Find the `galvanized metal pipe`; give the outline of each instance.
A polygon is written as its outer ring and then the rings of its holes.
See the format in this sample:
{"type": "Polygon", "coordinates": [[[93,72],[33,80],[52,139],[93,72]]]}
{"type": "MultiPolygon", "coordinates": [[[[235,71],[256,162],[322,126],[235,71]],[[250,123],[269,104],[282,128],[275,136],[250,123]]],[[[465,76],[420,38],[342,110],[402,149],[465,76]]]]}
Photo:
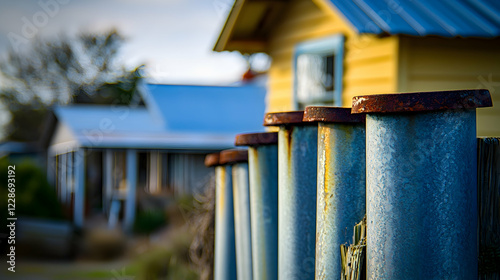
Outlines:
{"type": "Polygon", "coordinates": [[[126,154],[126,175],[127,185],[125,206],[124,213],[124,229],[128,232],[132,231],[135,220],[136,210],[137,176],[138,171],[137,168],[138,163],[137,160],[137,151],[133,149],[127,149],[126,154]]]}
{"type": "Polygon", "coordinates": [[[318,165],[316,239],[316,262],[315,269],[316,279],[340,279],[341,271],[340,245],[352,242],[353,227],[362,220],[365,214],[365,195],[366,191],[365,168],[365,115],[353,115],[350,108],[328,107],[311,106],[306,108],[303,121],[318,122],[318,165]]]}
{"type": "Polygon", "coordinates": [[[216,197],[215,210],[215,232],[214,265],[214,279],[229,280],[236,280],[236,260],[235,237],[234,218],[233,195],[231,169],[231,165],[224,166],[219,163],[219,153],[206,155],[205,165],[209,167],[215,167],[215,193],[216,197]]]}
{"type": "Polygon", "coordinates": [[[248,154],[247,150],[233,149],[220,152],[220,163],[228,165],[232,165],[233,191],[235,233],[236,257],[237,279],[242,280],[252,280],[252,255],[251,232],[250,209],[248,166],[248,154]]]}
{"type": "Polygon", "coordinates": [[[307,280],[314,279],[316,219],[316,189],[317,167],[317,125],[312,125],[302,122],[303,111],[296,112],[272,113],[267,113],[263,125],[272,126],[279,126],[278,137],[278,279],[284,280],[295,279],[307,280]]]}
{"type": "Polygon", "coordinates": [[[488,90],[459,91],[363,96],[353,98],[352,113],[366,113],[367,159],[367,279],[477,279],[477,181],[476,124],[475,108],[492,106],[488,90]]]}
{"type": "Polygon", "coordinates": [[[85,198],[85,188],[86,178],[85,174],[86,170],[86,161],[85,157],[86,151],[84,148],[80,148],[74,152],[75,158],[74,167],[74,193],[73,216],[73,222],[77,228],[83,228],[84,224],[85,214],[84,216],[85,198]]]}
{"type": "Polygon", "coordinates": [[[236,138],[235,145],[240,146],[249,146],[248,151],[250,190],[251,230],[252,242],[252,252],[253,276],[255,280],[266,280],[277,279],[278,275],[278,176],[278,153],[277,140],[278,136],[276,132],[270,132],[268,133],[240,134],[236,138]]]}

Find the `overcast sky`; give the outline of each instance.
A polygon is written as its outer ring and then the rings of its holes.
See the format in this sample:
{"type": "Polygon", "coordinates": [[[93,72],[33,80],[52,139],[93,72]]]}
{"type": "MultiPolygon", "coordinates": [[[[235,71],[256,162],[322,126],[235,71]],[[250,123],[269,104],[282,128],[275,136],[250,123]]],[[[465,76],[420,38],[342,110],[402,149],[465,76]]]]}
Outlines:
{"type": "Polygon", "coordinates": [[[154,82],[198,84],[226,84],[239,80],[246,67],[245,61],[239,53],[234,52],[214,53],[212,49],[234,0],[61,0],[28,0],[16,1],[0,0],[0,54],[5,51],[15,38],[23,42],[34,33],[43,37],[63,32],[70,33],[81,31],[104,31],[115,28],[127,38],[119,56],[125,65],[132,67],[143,63],[148,66],[147,71],[154,82]]]}

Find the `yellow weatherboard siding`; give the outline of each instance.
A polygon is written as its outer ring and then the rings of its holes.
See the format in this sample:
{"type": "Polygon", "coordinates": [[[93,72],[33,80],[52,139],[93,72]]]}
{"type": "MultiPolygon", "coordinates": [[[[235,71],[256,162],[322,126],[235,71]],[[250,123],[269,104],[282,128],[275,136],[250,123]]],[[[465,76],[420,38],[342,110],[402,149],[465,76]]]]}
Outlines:
{"type": "Polygon", "coordinates": [[[482,108],[477,110],[477,126],[478,136],[500,136],[500,39],[461,39],[431,38],[427,37],[421,38],[407,37],[400,37],[399,75],[398,92],[405,92],[485,88],[490,90],[493,101],[494,108],[482,108]]]}
{"type": "Polygon", "coordinates": [[[292,0],[287,6],[280,21],[271,32],[268,44],[268,52],[272,59],[269,75],[269,80],[267,100],[267,112],[293,110],[293,73],[292,64],[294,47],[299,43],[314,39],[340,34],[345,35],[343,91],[343,106],[351,106],[351,101],[353,96],[364,94],[396,92],[397,88],[398,42],[398,37],[388,37],[382,38],[372,35],[358,35],[336,12],[328,3],[316,0],[317,4],[310,0],[292,0]]]}
{"type": "Polygon", "coordinates": [[[353,96],[370,94],[385,93],[393,93],[397,91],[398,57],[398,37],[386,37],[382,38],[372,35],[363,35],[350,38],[345,44],[346,52],[344,62],[344,72],[343,83],[344,87],[343,94],[343,105],[351,107],[353,96]]]}
{"type": "Polygon", "coordinates": [[[345,35],[342,106],[351,106],[352,97],[359,95],[387,93],[480,88],[488,88],[497,107],[477,109],[478,136],[500,136],[500,39],[485,39],[394,36],[381,36],[369,34],[358,34],[328,1],[320,0],[291,0],[286,6],[279,21],[273,28],[270,34],[266,49],[272,60],[270,69],[267,99],[267,112],[294,110],[293,98],[294,90],[293,56],[295,45],[311,40],[341,34],[345,35]]]}

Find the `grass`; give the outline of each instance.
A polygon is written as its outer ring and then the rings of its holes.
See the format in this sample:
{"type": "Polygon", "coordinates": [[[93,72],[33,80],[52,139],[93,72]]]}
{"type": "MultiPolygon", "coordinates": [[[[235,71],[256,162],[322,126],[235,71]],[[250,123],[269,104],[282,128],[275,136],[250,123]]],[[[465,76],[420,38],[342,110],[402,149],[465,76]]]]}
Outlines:
{"type": "Polygon", "coordinates": [[[353,240],[353,244],[349,246],[343,244],[340,246],[342,271],[341,272],[341,280],[356,280],[365,279],[366,271],[366,266],[365,262],[366,254],[366,215],[365,218],[358,224],[354,227],[353,240]]]}

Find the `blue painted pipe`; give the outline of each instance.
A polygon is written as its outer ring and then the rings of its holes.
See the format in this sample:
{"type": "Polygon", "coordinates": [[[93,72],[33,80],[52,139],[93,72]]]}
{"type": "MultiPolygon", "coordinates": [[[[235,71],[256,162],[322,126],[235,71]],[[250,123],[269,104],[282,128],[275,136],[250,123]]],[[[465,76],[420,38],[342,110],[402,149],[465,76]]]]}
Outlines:
{"type": "Polygon", "coordinates": [[[235,245],[236,243],[236,257],[237,279],[242,280],[253,280],[252,269],[252,255],[251,232],[250,209],[249,186],[248,163],[248,154],[247,150],[238,149],[224,150],[220,154],[220,163],[232,166],[232,183],[234,207],[235,245]]]}
{"type": "Polygon", "coordinates": [[[340,244],[352,244],[353,227],[362,220],[365,215],[366,186],[365,173],[365,115],[353,115],[350,108],[328,107],[311,106],[306,108],[303,121],[318,122],[318,168],[316,242],[316,279],[340,279],[341,270],[340,244]]]}
{"type": "Polygon", "coordinates": [[[215,167],[215,228],[214,261],[214,279],[229,280],[236,280],[236,259],[235,238],[233,197],[232,176],[232,165],[222,165],[219,153],[206,155],[205,162],[206,167],[215,167]]]}
{"type": "Polygon", "coordinates": [[[233,177],[233,191],[235,206],[235,217],[236,249],[237,273],[238,279],[245,280],[249,280],[253,279],[252,272],[252,247],[251,230],[250,209],[249,186],[248,163],[239,163],[232,166],[233,177]]]}
{"type": "Polygon", "coordinates": [[[252,250],[253,276],[255,280],[270,280],[277,279],[278,275],[278,164],[277,133],[273,132],[265,133],[241,134],[236,137],[236,145],[242,145],[249,146],[248,153],[250,188],[251,230],[252,240],[252,250]]]}
{"type": "Polygon", "coordinates": [[[303,111],[299,112],[275,113],[266,114],[265,125],[279,126],[278,139],[278,279],[282,280],[297,279],[303,280],[314,279],[316,227],[316,193],[317,163],[317,125],[308,125],[302,122],[303,111]]]}
{"type": "Polygon", "coordinates": [[[475,107],[492,106],[488,91],[453,91],[448,92],[420,93],[355,97],[353,101],[353,113],[366,113],[367,193],[367,279],[478,279],[477,255],[477,179],[476,122],[475,107]]]}
{"type": "Polygon", "coordinates": [[[235,238],[233,198],[232,177],[232,168],[229,164],[228,166],[215,166],[216,180],[216,190],[215,233],[214,266],[214,279],[229,280],[236,280],[236,257],[235,238]]]}

